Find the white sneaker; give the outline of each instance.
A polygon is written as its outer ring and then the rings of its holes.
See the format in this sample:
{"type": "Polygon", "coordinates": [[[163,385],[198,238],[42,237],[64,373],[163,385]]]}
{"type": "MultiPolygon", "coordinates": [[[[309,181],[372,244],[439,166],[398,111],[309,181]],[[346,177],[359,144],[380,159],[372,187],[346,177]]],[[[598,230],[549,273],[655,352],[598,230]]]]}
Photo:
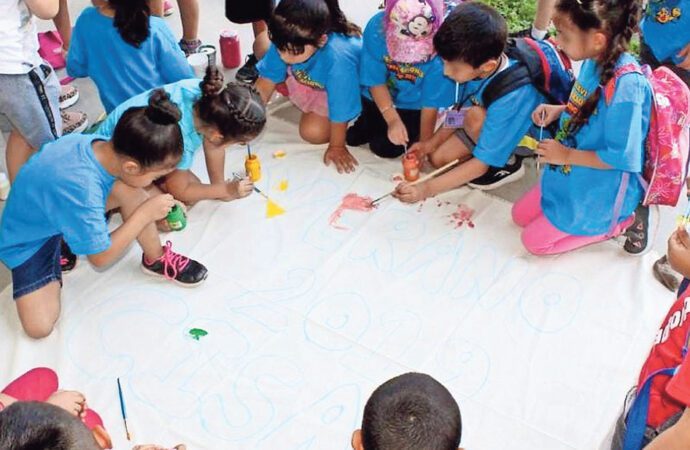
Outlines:
{"type": "Polygon", "coordinates": [[[66,109],[76,104],[79,99],[79,92],[77,88],[72,85],[65,85],[61,87],[59,98],[59,108],[62,110],[66,109]]]}

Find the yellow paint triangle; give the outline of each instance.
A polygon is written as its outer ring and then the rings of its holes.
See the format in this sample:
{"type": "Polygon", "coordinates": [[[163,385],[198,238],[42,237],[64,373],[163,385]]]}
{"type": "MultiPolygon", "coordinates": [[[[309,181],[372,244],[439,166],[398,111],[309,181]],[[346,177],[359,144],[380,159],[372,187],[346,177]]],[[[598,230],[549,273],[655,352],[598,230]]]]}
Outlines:
{"type": "Polygon", "coordinates": [[[281,207],[269,199],[267,200],[266,213],[266,217],[268,218],[272,218],[274,217],[285,213],[285,210],[281,207]]]}

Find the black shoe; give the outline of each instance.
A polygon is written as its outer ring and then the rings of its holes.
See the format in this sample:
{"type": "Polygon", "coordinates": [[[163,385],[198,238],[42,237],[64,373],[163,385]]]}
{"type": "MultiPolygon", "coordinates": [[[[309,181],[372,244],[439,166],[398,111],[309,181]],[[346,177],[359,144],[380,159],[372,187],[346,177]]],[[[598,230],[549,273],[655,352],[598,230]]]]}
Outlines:
{"type": "Polygon", "coordinates": [[[62,273],[67,273],[73,270],[77,263],[77,257],[71,250],[63,238],[61,241],[61,253],[60,264],[62,273]]]}
{"type": "Polygon", "coordinates": [[[242,83],[249,84],[254,84],[259,77],[259,73],[256,67],[258,61],[254,54],[250,54],[247,58],[244,65],[238,70],[235,77],[237,81],[242,83]]]}
{"type": "Polygon", "coordinates": [[[525,173],[525,169],[522,163],[523,158],[519,156],[513,155],[506,166],[502,168],[490,167],[488,172],[467,184],[472,188],[480,190],[490,190],[498,188],[504,185],[521,179],[525,173]]]}
{"type": "Polygon", "coordinates": [[[207,278],[208,274],[206,267],[196,261],[176,253],[172,251],[172,245],[169,240],[163,248],[164,253],[159,259],[152,261],[148,261],[146,257],[142,255],[142,271],[146,274],[167,279],[185,287],[193,287],[199,285],[207,278]]]}
{"type": "Polygon", "coordinates": [[[651,240],[649,235],[651,218],[652,212],[650,207],[647,207],[640,204],[635,211],[635,220],[633,224],[625,233],[627,238],[624,246],[624,250],[631,255],[640,256],[646,253],[649,249],[649,245],[651,240]]]}
{"type": "Polygon", "coordinates": [[[370,135],[369,128],[364,119],[360,116],[351,127],[347,129],[346,136],[346,142],[348,146],[361,146],[370,142],[370,135]]]}

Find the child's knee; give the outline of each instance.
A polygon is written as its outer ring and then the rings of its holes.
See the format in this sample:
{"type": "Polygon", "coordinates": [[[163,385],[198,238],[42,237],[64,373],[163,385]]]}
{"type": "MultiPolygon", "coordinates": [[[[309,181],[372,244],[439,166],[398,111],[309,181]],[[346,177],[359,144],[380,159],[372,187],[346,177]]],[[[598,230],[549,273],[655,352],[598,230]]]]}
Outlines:
{"type": "Polygon", "coordinates": [[[548,249],[544,244],[543,240],[543,236],[539,233],[537,229],[528,226],[521,232],[521,240],[523,245],[528,252],[533,255],[537,256],[544,255],[548,254],[548,249]]]}
{"type": "Polygon", "coordinates": [[[330,136],[330,131],[328,128],[327,119],[322,122],[326,123],[319,123],[323,121],[304,119],[300,122],[299,131],[300,137],[308,143],[318,145],[328,143],[330,136]]]}
{"type": "Polygon", "coordinates": [[[481,107],[471,107],[467,112],[465,116],[464,123],[464,128],[467,134],[476,142],[478,141],[486,116],[486,110],[481,107]]]}
{"type": "Polygon", "coordinates": [[[114,185],[111,191],[112,201],[109,201],[107,207],[111,209],[127,205],[138,206],[148,200],[149,196],[145,189],[130,186],[118,180],[114,185]]]}
{"type": "Polygon", "coordinates": [[[34,339],[42,339],[47,337],[52,333],[58,316],[52,317],[45,315],[37,315],[37,316],[21,320],[22,327],[28,336],[34,339]]]}

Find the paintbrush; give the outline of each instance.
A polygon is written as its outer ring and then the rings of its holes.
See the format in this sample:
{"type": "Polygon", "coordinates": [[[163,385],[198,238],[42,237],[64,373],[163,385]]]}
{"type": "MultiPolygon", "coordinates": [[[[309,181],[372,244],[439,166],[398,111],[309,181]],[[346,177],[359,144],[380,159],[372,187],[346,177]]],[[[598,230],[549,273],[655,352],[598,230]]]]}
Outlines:
{"type": "Polygon", "coordinates": [[[126,437],[128,441],[131,441],[131,437],[128,429],[126,409],[123,394],[119,377],[117,379],[118,392],[123,420],[126,433],[126,437]]]}
{"type": "MultiPolygon", "coordinates": [[[[460,164],[460,158],[450,162],[438,169],[409,184],[412,186],[422,183],[431,179],[451,169],[460,164]]],[[[372,201],[371,204],[373,206],[377,203],[386,198],[392,195],[397,191],[394,190],[372,201]]]]}
{"type": "Polygon", "coordinates": [[[247,144],[247,150],[248,156],[251,160],[252,153],[251,152],[251,148],[249,144],[247,144]]]}
{"type": "MultiPolygon", "coordinates": [[[[258,188],[255,185],[253,188],[254,191],[263,197],[267,200],[269,200],[269,197],[258,188]]],[[[240,173],[234,172],[233,173],[233,178],[236,180],[242,180],[243,178],[240,173]]]]}

